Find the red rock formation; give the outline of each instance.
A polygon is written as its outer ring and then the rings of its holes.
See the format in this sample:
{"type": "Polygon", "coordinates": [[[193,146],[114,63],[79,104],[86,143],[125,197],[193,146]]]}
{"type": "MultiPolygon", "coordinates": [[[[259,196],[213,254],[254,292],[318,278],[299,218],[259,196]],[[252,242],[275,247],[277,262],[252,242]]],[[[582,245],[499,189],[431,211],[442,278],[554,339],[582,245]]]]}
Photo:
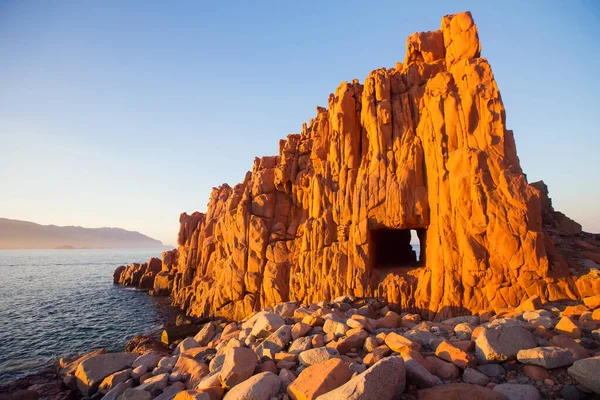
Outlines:
{"type": "Polygon", "coordinates": [[[162,269],[162,261],[157,258],[151,258],[148,263],[140,264],[135,263],[128,266],[118,266],[113,275],[114,283],[129,286],[135,286],[141,289],[153,289],[155,278],[162,269]]]}
{"type": "Polygon", "coordinates": [[[348,294],[360,297],[381,296],[403,308],[419,311],[429,318],[515,306],[532,295],[551,300],[581,296],[565,264],[557,252],[549,259],[547,246],[553,247],[543,231],[540,191],[528,183],[521,169],[512,132],[505,127],[505,110],[489,64],[480,54],[480,41],[470,12],[443,17],[440,30],[413,34],[408,38],[406,58],[394,68],[373,70],[364,82],[343,82],[329,98],[328,108],[317,107],[317,114],[300,132],[280,141],[278,156],[258,158],[242,183],[232,187],[225,184],[213,189],[206,213],[181,214],[178,249],[164,253],[161,280],[155,280],[155,290],[170,290],[175,303],[194,315],[218,314],[239,319],[260,308],[288,300],[310,303],[348,294]],[[394,230],[415,229],[421,240],[421,259],[418,265],[383,265],[381,259],[401,260],[405,234],[394,230]]]}
{"type": "Polygon", "coordinates": [[[568,234],[577,234],[582,232],[582,226],[562,213],[554,210],[551,200],[548,195],[549,194],[547,185],[542,181],[537,181],[530,184],[539,190],[542,210],[542,218],[545,229],[553,229],[559,231],[565,232],[568,234]]]}

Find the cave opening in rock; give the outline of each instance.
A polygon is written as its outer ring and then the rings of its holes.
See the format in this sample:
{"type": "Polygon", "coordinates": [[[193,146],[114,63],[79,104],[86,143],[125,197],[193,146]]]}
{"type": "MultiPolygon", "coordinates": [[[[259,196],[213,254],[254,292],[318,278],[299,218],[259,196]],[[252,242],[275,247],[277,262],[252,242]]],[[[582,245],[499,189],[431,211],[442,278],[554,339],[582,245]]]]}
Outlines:
{"type": "Polygon", "coordinates": [[[424,265],[425,259],[425,238],[426,229],[376,229],[371,231],[371,254],[373,267],[377,269],[384,269],[400,267],[412,267],[424,265]]]}

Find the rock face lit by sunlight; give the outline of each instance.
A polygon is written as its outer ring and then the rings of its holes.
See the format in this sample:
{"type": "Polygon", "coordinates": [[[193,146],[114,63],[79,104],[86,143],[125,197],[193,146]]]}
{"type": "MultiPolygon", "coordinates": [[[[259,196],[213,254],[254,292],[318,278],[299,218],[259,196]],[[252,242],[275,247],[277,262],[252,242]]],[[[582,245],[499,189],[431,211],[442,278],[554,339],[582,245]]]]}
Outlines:
{"type": "Polygon", "coordinates": [[[382,296],[391,304],[406,310],[416,310],[428,318],[443,318],[462,313],[516,306],[533,294],[549,300],[576,298],[598,286],[597,280],[573,278],[564,260],[556,251],[552,240],[543,230],[541,191],[528,183],[518,160],[513,134],[505,125],[505,110],[489,63],[482,56],[477,27],[468,12],[443,17],[439,30],[412,34],[407,38],[405,59],[394,67],[375,70],[363,81],[342,82],[329,98],[327,107],[317,107],[316,116],[303,126],[300,132],[280,141],[278,156],[257,158],[241,183],[232,187],[226,184],[212,190],[207,212],[180,215],[179,248],[163,254],[163,266],[155,281],[157,291],[171,293],[175,304],[198,316],[216,315],[240,319],[261,308],[289,300],[311,303],[349,294],[359,297],[382,296]],[[409,229],[417,232],[420,254],[411,250],[409,229]],[[403,267],[385,269],[382,265],[403,267]]]}

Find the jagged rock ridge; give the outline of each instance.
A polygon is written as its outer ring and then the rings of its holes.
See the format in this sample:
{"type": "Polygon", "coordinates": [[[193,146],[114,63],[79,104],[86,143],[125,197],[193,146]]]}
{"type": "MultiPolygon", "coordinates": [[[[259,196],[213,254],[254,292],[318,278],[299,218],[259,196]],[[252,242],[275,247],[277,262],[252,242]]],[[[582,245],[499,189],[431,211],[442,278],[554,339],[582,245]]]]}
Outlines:
{"type": "Polygon", "coordinates": [[[464,313],[515,306],[533,294],[549,300],[578,297],[598,286],[596,279],[573,279],[563,258],[555,251],[552,239],[543,232],[540,192],[527,182],[520,166],[512,131],[505,127],[505,110],[488,61],[481,57],[478,31],[469,12],[443,17],[440,30],[412,34],[408,39],[405,59],[394,68],[373,70],[361,85],[358,81],[344,82],[330,95],[327,108],[317,107],[317,115],[300,132],[280,141],[278,156],[258,158],[242,183],[213,189],[206,213],[181,214],[178,249],[163,254],[163,265],[154,282],[154,291],[172,294],[175,303],[194,315],[218,314],[238,320],[258,309],[289,300],[310,303],[349,294],[359,297],[382,296],[399,307],[420,312],[426,319],[441,318],[464,313]],[[382,251],[393,260],[406,246],[404,229],[415,229],[421,241],[420,263],[380,265],[382,251]],[[397,240],[398,246],[381,245],[387,240],[397,240]]]}

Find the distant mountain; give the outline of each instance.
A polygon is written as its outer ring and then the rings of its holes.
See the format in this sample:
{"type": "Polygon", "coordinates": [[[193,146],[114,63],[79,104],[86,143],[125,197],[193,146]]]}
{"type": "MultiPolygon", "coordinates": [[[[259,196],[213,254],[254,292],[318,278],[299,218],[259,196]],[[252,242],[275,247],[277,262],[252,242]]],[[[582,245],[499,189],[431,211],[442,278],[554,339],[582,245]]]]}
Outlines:
{"type": "Polygon", "coordinates": [[[163,247],[163,243],[138,232],[115,228],[88,228],[69,226],[42,225],[31,222],[0,218],[0,249],[47,249],[96,248],[144,248],[163,247]]]}

